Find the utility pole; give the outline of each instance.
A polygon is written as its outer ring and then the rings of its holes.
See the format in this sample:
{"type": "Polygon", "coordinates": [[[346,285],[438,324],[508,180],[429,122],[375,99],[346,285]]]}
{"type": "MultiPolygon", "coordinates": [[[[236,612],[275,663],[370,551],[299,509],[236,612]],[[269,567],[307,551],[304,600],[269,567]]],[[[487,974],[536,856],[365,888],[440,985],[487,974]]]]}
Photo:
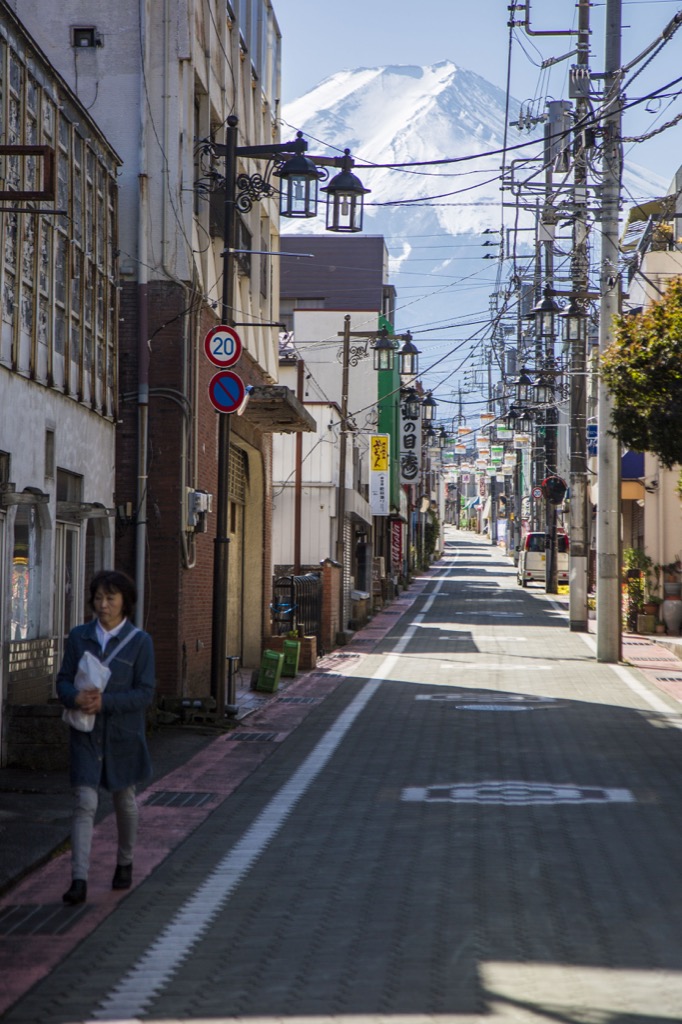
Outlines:
{"type": "MultiPolygon", "coordinates": [[[[578,338],[570,341],[570,502],[569,525],[570,538],[569,555],[570,572],[569,603],[569,628],[573,631],[587,632],[588,549],[586,419],[586,330],[580,330],[578,338]]],[[[576,65],[572,71],[572,93],[576,101],[576,119],[579,133],[574,150],[574,184],[573,193],[574,213],[571,270],[572,290],[576,296],[573,308],[586,315],[586,297],[589,284],[588,234],[587,225],[587,140],[583,125],[589,113],[589,19],[590,0],[580,0],[578,7],[578,51],[576,65]]]]}
{"type": "MultiPolygon", "coordinates": [[[[622,117],[620,71],[621,59],[621,0],[606,0],[605,74],[604,78],[603,163],[599,349],[602,354],[613,338],[613,317],[620,312],[620,290],[618,237],[622,149],[620,141],[622,117]]],[[[610,434],[613,400],[601,381],[598,391],[598,426],[597,579],[597,661],[614,663],[621,659],[620,525],[620,445],[610,434]]]]}
{"type": "Polygon", "coordinates": [[[346,511],[345,496],[347,456],[348,406],[351,324],[351,316],[347,313],[344,318],[341,398],[340,421],[339,479],[337,494],[337,523],[336,560],[341,566],[339,604],[340,626],[341,631],[346,630],[345,600],[346,596],[345,577],[345,521],[346,511]]]}

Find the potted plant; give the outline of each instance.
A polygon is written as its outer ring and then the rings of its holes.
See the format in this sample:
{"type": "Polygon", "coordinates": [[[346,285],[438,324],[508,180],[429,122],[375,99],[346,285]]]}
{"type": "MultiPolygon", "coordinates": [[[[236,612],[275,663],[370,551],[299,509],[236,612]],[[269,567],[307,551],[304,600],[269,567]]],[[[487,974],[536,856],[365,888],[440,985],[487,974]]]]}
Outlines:
{"type": "Polygon", "coordinates": [[[664,598],[668,599],[679,599],[682,589],[682,563],[679,556],[676,555],[674,561],[660,565],[660,568],[663,578],[664,598]]]}

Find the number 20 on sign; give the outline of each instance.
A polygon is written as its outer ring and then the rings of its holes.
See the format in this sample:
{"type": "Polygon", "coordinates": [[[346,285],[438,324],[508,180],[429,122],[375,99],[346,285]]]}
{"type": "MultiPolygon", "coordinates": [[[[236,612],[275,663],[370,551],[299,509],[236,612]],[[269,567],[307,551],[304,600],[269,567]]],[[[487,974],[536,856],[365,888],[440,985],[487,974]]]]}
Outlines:
{"type": "Polygon", "coordinates": [[[217,366],[224,368],[234,365],[241,356],[242,348],[242,342],[237,332],[231,326],[220,325],[213,328],[206,334],[204,343],[205,353],[210,362],[217,366]]]}

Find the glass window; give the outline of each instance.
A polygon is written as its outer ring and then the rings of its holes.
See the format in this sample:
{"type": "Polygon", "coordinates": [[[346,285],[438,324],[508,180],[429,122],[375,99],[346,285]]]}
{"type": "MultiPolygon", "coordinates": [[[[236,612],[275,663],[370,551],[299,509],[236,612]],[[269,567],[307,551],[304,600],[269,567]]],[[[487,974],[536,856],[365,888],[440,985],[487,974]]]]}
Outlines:
{"type": "Polygon", "coordinates": [[[18,505],[14,526],[14,541],[12,559],[11,602],[11,640],[20,640],[36,638],[39,634],[38,573],[40,562],[40,529],[36,507],[32,505],[18,505]]]}

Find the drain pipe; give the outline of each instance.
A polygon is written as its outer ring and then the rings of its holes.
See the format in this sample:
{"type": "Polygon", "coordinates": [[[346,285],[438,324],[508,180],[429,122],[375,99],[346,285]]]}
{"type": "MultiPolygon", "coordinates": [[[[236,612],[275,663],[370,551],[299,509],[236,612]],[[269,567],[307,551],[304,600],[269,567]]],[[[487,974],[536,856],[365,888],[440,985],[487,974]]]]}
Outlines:
{"type": "Polygon", "coordinates": [[[145,113],[146,105],[142,93],[143,83],[147,80],[149,43],[144,0],[140,1],[140,30],[142,38],[143,72],[141,76],[138,192],[137,260],[138,368],[137,417],[137,478],[135,574],[137,597],[135,624],[140,628],[144,628],[145,610],[145,570],[147,539],[148,449],[149,415],[149,372],[150,356],[148,332],[148,260],[147,237],[148,187],[145,113]]]}

